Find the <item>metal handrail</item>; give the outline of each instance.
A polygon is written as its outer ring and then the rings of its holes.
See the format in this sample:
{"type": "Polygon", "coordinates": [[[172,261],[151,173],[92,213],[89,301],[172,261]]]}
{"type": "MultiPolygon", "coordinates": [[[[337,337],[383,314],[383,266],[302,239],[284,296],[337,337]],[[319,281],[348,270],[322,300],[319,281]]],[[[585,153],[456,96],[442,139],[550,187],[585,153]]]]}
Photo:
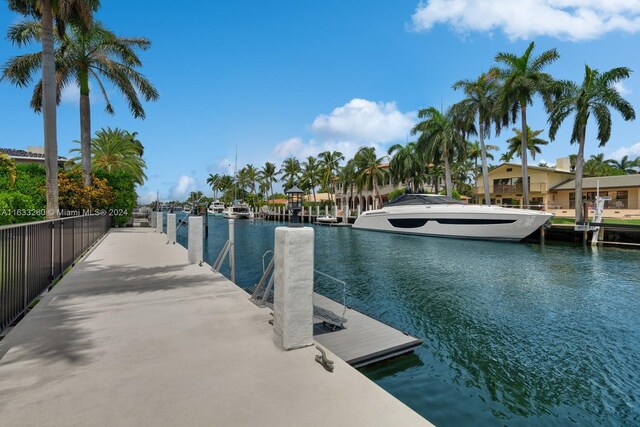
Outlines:
{"type": "Polygon", "coordinates": [[[314,268],[314,272],[328,278],[333,280],[343,285],[343,312],[342,316],[344,319],[346,312],[347,307],[346,298],[346,290],[347,286],[346,282],[345,282],[327,274],[320,271],[314,268]]]}
{"type": "MultiPolygon", "coordinates": [[[[268,253],[271,253],[273,256],[273,252],[272,250],[268,250],[263,254],[262,259],[262,270],[264,275],[265,269],[265,258],[268,253]]],[[[273,257],[272,255],[272,259],[273,261],[273,257]]]]}

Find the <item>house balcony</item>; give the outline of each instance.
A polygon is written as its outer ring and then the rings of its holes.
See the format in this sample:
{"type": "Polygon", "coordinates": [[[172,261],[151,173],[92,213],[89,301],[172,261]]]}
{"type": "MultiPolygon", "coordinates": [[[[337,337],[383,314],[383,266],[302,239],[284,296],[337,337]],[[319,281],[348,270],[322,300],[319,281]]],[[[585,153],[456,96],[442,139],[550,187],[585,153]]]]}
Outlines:
{"type": "MultiPolygon", "coordinates": [[[[489,187],[491,195],[509,195],[522,194],[523,190],[523,184],[504,184],[502,185],[490,185],[489,187]]],[[[529,194],[540,193],[544,193],[548,192],[546,183],[529,183],[529,194]]],[[[484,194],[484,186],[476,186],[476,194],[484,194]]]]}

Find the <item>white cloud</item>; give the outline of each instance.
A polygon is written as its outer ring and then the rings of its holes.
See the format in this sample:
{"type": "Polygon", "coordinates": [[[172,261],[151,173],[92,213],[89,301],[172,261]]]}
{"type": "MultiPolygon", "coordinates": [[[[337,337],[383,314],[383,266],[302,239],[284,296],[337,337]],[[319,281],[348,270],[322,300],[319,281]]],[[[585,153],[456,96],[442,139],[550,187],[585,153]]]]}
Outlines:
{"type": "Polygon", "coordinates": [[[623,96],[629,95],[631,92],[631,90],[624,85],[623,82],[619,81],[612,84],[613,88],[615,89],[623,96]]]}
{"type": "MultiPolygon", "coordinates": [[[[61,95],[61,103],[65,103],[79,105],[80,93],[80,88],[74,83],[70,83],[63,88],[61,95]]],[[[102,100],[103,96],[101,92],[97,92],[93,90],[93,86],[89,83],[90,99],[90,103],[93,104],[100,102],[102,100]]]]}
{"type": "Polygon", "coordinates": [[[364,99],[354,98],[343,106],[335,108],[329,115],[321,114],[316,117],[312,125],[313,132],[323,140],[348,141],[367,144],[374,143],[385,144],[391,142],[405,139],[408,133],[414,124],[415,113],[403,113],[398,110],[395,102],[375,102],[364,99]]]}
{"type": "Polygon", "coordinates": [[[138,204],[144,205],[152,203],[152,202],[156,201],[157,197],[157,193],[154,191],[148,191],[138,196],[138,204]]]}
{"type": "Polygon", "coordinates": [[[214,164],[207,165],[207,172],[213,174],[222,174],[233,175],[233,165],[231,160],[225,158],[216,160],[214,164]]]}
{"type": "Polygon", "coordinates": [[[449,24],[457,33],[466,34],[473,31],[488,32],[502,30],[509,39],[529,39],[539,36],[545,36],[574,41],[596,39],[609,32],[616,31],[635,33],[640,32],[640,1],[636,0],[461,0],[429,0],[419,5],[412,17],[412,28],[417,31],[426,31],[438,24],[449,24]]]}
{"type": "Polygon", "coordinates": [[[626,155],[632,160],[640,156],[640,142],[635,144],[628,147],[622,147],[614,151],[610,154],[609,158],[616,160],[620,160],[626,155]]]}
{"type": "Polygon", "coordinates": [[[302,139],[298,137],[294,137],[281,142],[276,145],[273,150],[274,154],[281,158],[286,158],[292,156],[299,156],[301,151],[304,146],[302,139]]]}
{"type": "Polygon", "coordinates": [[[174,185],[172,185],[169,191],[169,198],[173,200],[179,200],[184,198],[192,191],[196,191],[196,180],[193,178],[186,175],[182,175],[174,185]]]}

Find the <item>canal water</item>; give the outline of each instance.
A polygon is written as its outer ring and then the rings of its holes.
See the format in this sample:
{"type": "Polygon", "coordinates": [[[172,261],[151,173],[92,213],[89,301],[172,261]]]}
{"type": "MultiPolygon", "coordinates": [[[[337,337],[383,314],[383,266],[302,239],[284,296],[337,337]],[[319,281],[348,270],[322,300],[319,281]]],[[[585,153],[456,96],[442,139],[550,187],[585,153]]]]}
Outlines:
{"type": "MultiPolygon", "coordinates": [[[[361,369],[362,373],[438,426],[527,425],[640,425],[640,252],[607,248],[586,248],[555,244],[524,244],[458,240],[388,234],[338,227],[315,227],[315,269],[348,282],[347,305],[425,341],[414,353],[361,369]]],[[[273,248],[275,226],[283,225],[271,221],[236,221],[236,282],[243,287],[255,284],[262,273],[262,255],[273,248]]],[[[228,235],[228,221],[221,218],[210,218],[209,236],[205,245],[205,259],[212,264],[228,235]]],[[[316,292],[341,301],[342,288],[319,275],[316,280],[316,292]]],[[[186,246],[186,226],[179,227],[178,242],[186,246]]]]}

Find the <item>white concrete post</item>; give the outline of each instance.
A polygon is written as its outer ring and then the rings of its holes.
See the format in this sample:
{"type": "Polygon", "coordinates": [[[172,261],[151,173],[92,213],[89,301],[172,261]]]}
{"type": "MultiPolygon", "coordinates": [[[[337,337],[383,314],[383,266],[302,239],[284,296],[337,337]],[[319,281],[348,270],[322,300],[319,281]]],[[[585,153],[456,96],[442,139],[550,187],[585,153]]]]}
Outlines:
{"type": "Polygon", "coordinates": [[[337,205],[334,204],[333,209],[333,215],[336,219],[337,217],[337,205]]]}
{"type": "Polygon", "coordinates": [[[150,217],[150,227],[155,229],[157,227],[156,222],[157,224],[157,217],[156,212],[151,212],[150,217]]]}
{"type": "Polygon", "coordinates": [[[300,218],[301,220],[302,225],[304,222],[305,209],[303,205],[302,207],[301,214],[300,218]]]}
{"type": "Polygon", "coordinates": [[[163,233],[163,213],[161,212],[157,212],[156,215],[156,231],[160,233],[163,233]]]}
{"type": "Polygon", "coordinates": [[[325,216],[328,215],[328,207],[329,206],[325,205],[325,216]]]}
{"type": "Polygon", "coordinates": [[[320,215],[320,206],[318,205],[316,205],[316,220],[320,215]]]}
{"type": "Polygon", "coordinates": [[[314,229],[309,227],[277,227],[275,233],[274,260],[274,315],[273,338],[276,344],[286,350],[290,350],[311,345],[313,344],[313,288],[314,266],[314,229]]]}
{"type": "Polygon", "coordinates": [[[361,214],[361,206],[359,203],[358,206],[357,213],[359,217],[361,214]]]}
{"type": "Polygon", "coordinates": [[[348,213],[349,207],[348,209],[346,197],[344,194],[342,198],[343,202],[342,204],[343,206],[343,222],[345,225],[348,221],[348,217],[349,211],[348,213]]]}
{"type": "Polygon", "coordinates": [[[190,216],[188,223],[188,261],[192,264],[200,263],[203,259],[203,218],[200,216],[190,216]]]}
{"type": "Polygon", "coordinates": [[[230,244],[229,251],[229,260],[230,280],[235,283],[235,232],[234,234],[235,220],[230,218],[229,223],[229,240],[230,244]]]}
{"type": "Polygon", "coordinates": [[[174,244],[176,243],[176,214],[169,213],[167,217],[167,233],[168,241],[174,244]]]}

